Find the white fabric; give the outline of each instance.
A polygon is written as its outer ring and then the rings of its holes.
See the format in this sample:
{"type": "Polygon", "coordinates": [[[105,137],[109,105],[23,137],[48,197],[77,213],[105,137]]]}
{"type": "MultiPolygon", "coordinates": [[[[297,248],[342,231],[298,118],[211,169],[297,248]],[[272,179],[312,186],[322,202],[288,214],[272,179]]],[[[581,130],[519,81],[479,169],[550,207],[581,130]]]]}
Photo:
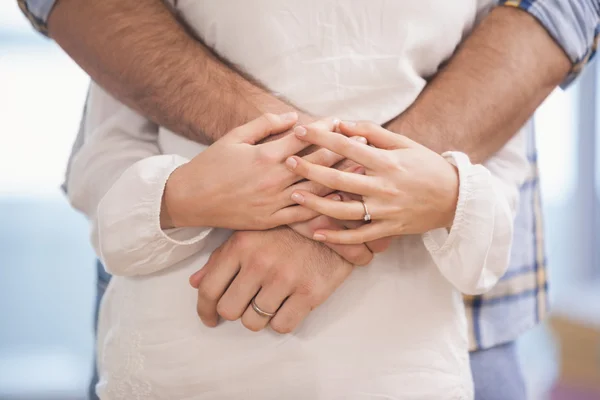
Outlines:
{"type": "MultiPolygon", "coordinates": [[[[445,155],[460,171],[460,192],[456,220],[450,232],[443,230],[398,238],[367,267],[357,268],[325,304],[313,311],[296,332],[282,336],[267,330],[257,333],[248,331],[238,322],[226,322],[211,330],[203,326],[195,313],[196,293],[188,284],[188,276],[204,265],[213,250],[231,235],[229,230],[201,228],[161,232],[158,217],[164,184],[174,168],[200,152],[204,147],[156,127],[94,86],[86,123],[86,143],[74,160],[69,183],[71,202],[92,219],[94,248],[114,276],[106,293],[100,315],[98,337],[99,393],[102,399],[426,399],[472,399],[466,320],[461,293],[481,293],[494,285],[507,266],[519,185],[524,181],[527,162],[521,133],[486,164],[486,168],[471,165],[467,157],[457,152],[445,155]]],[[[424,84],[423,76],[432,73],[451,52],[475,18],[476,2],[399,1],[395,2],[365,1],[239,2],[179,1],[184,17],[212,46],[274,90],[282,90],[299,107],[318,114],[332,113],[350,119],[372,119],[381,123],[398,114],[414,101],[424,84]],[[332,46],[341,38],[359,37],[361,42],[349,40],[342,46],[332,46]],[[346,52],[353,55],[349,60],[340,56],[346,52]]]]}

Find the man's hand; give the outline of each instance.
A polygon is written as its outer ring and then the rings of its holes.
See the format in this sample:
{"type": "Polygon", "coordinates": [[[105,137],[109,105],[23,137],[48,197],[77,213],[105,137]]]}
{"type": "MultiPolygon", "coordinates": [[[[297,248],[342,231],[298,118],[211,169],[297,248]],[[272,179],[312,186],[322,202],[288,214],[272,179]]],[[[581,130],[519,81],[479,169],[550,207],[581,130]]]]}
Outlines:
{"type": "Polygon", "coordinates": [[[242,231],[234,233],[229,240],[213,252],[207,264],[190,278],[191,285],[198,289],[197,312],[204,324],[212,327],[217,326],[219,315],[227,320],[233,321],[241,318],[244,326],[253,331],[263,330],[268,324],[278,333],[288,333],[293,331],[312,310],[324,302],[351,273],[353,266],[325,246],[305,238],[287,228],[279,228],[264,232],[242,231]],[[276,314],[272,319],[259,315],[250,304],[253,298],[260,309],[276,314]]]}
{"type": "MultiPolygon", "coordinates": [[[[325,243],[330,249],[334,251],[340,256],[352,264],[362,266],[369,264],[372,260],[375,253],[383,252],[389,247],[392,238],[389,237],[361,244],[343,245],[331,243],[325,243]]],[[[315,232],[319,230],[338,231],[342,231],[346,229],[356,229],[364,223],[356,221],[340,221],[324,215],[321,215],[309,221],[301,222],[289,225],[292,229],[304,237],[312,240],[315,232]]],[[[332,199],[337,196],[337,202],[340,197],[346,199],[348,194],[334,194],[326,197],[332,199]]]]}

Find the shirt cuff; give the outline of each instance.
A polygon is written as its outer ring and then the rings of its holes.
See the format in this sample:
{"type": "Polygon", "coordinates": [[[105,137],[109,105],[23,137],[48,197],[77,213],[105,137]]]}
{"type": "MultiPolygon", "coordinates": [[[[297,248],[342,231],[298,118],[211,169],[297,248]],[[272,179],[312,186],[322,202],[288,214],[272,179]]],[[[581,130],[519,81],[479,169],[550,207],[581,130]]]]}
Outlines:
{"type": "Polygon", "coordinates": [[[473,165],[465,154],[458,152],[447,152],[442,155],[446,160],[457,167],[459,175],[459,194],[456,211],[453,223],[450,229],[442,228],[436,229],[423,234],[422,239],[425,246],[443,275],[461,292],[469,294],[479,294],[492,288],[499,278],[499,274],[485,267],[494,238],[496,193],[493,189],[491,175],[489,171],[481,165],[473,165]]]}
{"type": "Polygon", "coordinates": [[[595,55],[600,33],[600,4],[595,0],[500,0],[499,5],[515,7],[525,10],[537,19],[569,57],[572,63],[572,69],[561,85],[564,89],[572,82],[595,55]]]}
{"type": "Polygon", "coordinates": [[[201,250],[204,245],[203,241],[211,231],[211,227],[180,228],[163,230],[160,225],[160,212],[165,185],[172,172],[189,160],[176,155],[160,155],[141,160],[126,171],[101,200],[96,217],[93,242],[96,243],[98,254],[104,263],[108,272],[117,275],[137,275],[151,273],[170,266],[201,250]]]}
{"type": "Polygon", "coordinates": [[[468,157],[464,153],[456,152],[445,152],[442,155],[448,162],[457,167],[459,175],[459,195],[454,219],[450,230],[443,228],[435,229],[423,234],[423,240],[429,252],[433,254],[438,254],[446,252],[451,249],[454,242],[466,223],[469,223],[469,218],[466,212],[466,208],[473,205],[473,201],[477,201],[477,196],[473,196],[475,191],[482,181],[489,180],[490,173],[484,168],[472,165],[468,157]]]}
{"type": "MultiPolygon", "coordinates": [[[[182,246],[192,245],[204,239],[210,232],[212,228],[206,227],[197,227],[177,228],[167,229],[163,230],[160,225],[160,217],[162,202],[167,181],[172,173],[180,166],[189,161],[181,156],[172,155],[165,156],[164,167],[156,176],[157,180],[155,185],[156,191],[152,190],[150,191],[148,200],[153,206],[149,216],[149,223],[155,226],[154,232],[156,240],[164,242],[169,245],[182,246]]],[[[142,202],[146,200],[142,199],[142,202]]]]}

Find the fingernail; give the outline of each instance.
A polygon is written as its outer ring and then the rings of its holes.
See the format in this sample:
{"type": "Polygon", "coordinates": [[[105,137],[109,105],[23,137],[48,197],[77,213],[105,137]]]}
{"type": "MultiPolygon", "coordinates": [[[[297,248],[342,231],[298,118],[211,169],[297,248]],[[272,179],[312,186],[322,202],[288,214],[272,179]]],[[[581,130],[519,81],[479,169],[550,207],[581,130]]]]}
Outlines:
{"type": "Polygon", "coordinates": [[[297,165],[297,161],[292,157],[289,157],[286,161],[286,165],[291,169],[295,169],[297,165]]]}
{"type": "Polygon", "coordinates": [[[340,120],[336,118],[334,118],[332,122],[333,122],[334,129],[333,127],[333,129],[334,131],[338,129],[340,122],[340,120]]]}
{"type": "Polygon", "coordinates": [[[285,121],[295,121],[298,117],[296,112],[287,112],[289,113],[280,114],[280,118],[285,121]]]}
{"type": "Polygon", "coordinates": [[[325,241],[326,239],[325,235],[320,234],[316,233],[313,236],[313,240],[318,241],[325,241]]]}
{"type": "Polygon", "coordinates": [[[354,127],[356,124],[356,122],[352,121],[343,121],[340,123],[342,123],[348,127],[354,127]]]}
{"type": "Polygon", "coordinates": [[[304,198],[301,194],[297,193],[293,193],[291,196],[292,200],[293,200],[298,203],[301,204],[304,202],[304,198]]]}
{"type": "Polygon", "coordinates": [[[350,138],[352,140],[358,141],[359,142],[365,144],[367,143],[367,139],[363,137],[359,136],[355,136],[350,138]]]}
{"type": "Polygon", "coordinates": [[[334,195],[331,199],[334,201],[339,201],[343,200],[340,198],[342,197],[338,195],[334,195]]]}
{"type": "Polygon", "coordinates": [[[294,128],[294,132],[296,135],[301,137],[306,135],[307,131],[306,130],[303,126],[296,126],[298,127],[294,128]]]}

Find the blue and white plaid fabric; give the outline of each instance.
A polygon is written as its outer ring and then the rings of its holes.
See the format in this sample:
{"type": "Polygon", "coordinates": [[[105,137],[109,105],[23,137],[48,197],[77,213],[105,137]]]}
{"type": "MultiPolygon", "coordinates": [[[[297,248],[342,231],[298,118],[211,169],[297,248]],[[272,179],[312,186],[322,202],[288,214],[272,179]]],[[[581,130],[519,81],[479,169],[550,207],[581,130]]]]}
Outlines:
{"type": "Polygon", "coordinates": [[[47,21],[51,11],[58,0],[18,0],[19,6],[25,15],[36,30],[45,35],[48,35],[47,26],[47,21]]]}
{"type": "Polygon", "coordinates": [[[509,268],[504,276],[492,290],[481,296],[464,296],[470,328],[469,337],[471,351],[484,349],[514,340],[521,334],[535,325],[548,313],[548,289],[542,218],[536,148],[533,122],[529,122],[525,128],[527,132],[527,154],[529,162],[528,176],[520,191],[520,202],[515,223],[513,245],[509,268]]]}
{"type": "MultiPolygon", "coordinates": [[[[515,235],[510,266],[505,276],[493,290],[481,296],[469,296],[464,298],[470,323],[470,336],[471,350],[483,349],[514,340],[522,333],[536,324],[546,315],[548,308],[548,288],[543,237],[543,231],[536,149],[533,127],[530,123],[528,137],[529,177],[521,189],[521,201],[515,225],[515,235]]],[[[565,84],[572,80],[594,56],[600,35],[600,0],[530,0],[526,1],[500,0],[497,4],[521,8],[536,17],[550,34],[562,47],[573,63],[572,71],[565,84]]],[[[57,0],[18,0],[20,7],[38,31],[47,34],[47,18],[57,0]]]]}
{"type": "Polygon", "coordinates": [[[540,22],[554,39],[564,50],[572,62],[573,67],[563,86],[568,85],[581,71],[586,64],[593,59],[596,52],[600,35],[600,0],[501,0],[497,3],[505,6],[518,7],[528,12],[540,22]]]}

